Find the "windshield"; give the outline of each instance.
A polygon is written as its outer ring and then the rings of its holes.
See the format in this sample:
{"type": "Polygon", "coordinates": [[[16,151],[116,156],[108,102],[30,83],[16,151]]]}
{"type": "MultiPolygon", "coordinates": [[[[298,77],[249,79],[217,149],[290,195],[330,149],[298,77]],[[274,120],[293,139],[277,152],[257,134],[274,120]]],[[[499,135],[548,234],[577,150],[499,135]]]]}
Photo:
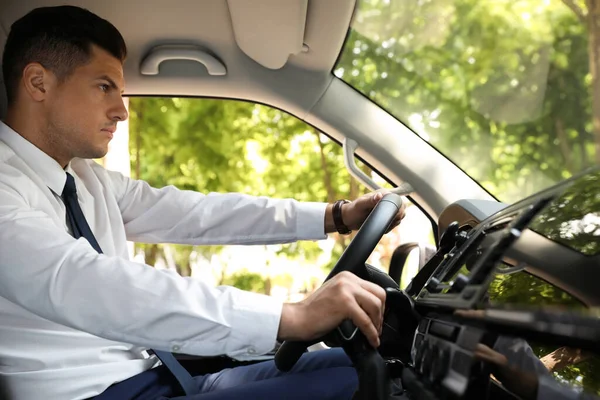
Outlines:
{"type": "Polygon", "coordinates": [[[600,254],[600,170],[579,177],[558,197],[551,202],[547,208],[537,215],[529,228],[551,239],[580,252],[587,255],[595,255],[600,254]]]}
{"type": "Polygon", "coordinates": [[[500,200],[511,203],[600,162],[600,78],[600,55],[590,62],[588,55],[588,41],[594,39],[600,43],[600,23],[588,23],[589,15],[584,1],[538,0],[502,0],[492,1],[470,0],[429,0],[407,1],[361,0],[359,4],[346,43],[333,73],[383,107],[464,170],[500,200]]]}

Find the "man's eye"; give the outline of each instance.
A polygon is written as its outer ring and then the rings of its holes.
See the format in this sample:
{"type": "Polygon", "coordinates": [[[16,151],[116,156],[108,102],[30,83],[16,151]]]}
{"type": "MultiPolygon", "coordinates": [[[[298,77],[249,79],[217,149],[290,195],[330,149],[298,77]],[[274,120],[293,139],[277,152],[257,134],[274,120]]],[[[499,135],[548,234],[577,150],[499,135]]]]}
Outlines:
{"type": "Polygon", "coordinates": [[[102,84],[98,86],[100,87],[99,88],[104,92],[108,92],[108,91],[110,87],[110,86],[106,84],[102,84]]]}

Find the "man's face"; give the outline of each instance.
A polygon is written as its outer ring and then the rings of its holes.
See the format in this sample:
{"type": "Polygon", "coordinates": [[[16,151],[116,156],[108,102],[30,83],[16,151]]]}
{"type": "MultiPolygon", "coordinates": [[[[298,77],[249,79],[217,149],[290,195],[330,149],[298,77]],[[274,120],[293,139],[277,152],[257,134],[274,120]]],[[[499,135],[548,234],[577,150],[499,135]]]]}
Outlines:
{"type": "Polygon", "coordinates": [[[77,68],[62,82],[53,88],[48,97],[45,105],[47,122],[46,133],[49,144],[62,162],[66,163],[73,158],[100,158],[107,154],[109,143],[113,136],[117,122],[125,120],[128,115],[122,99],[122,93],[124,85],[123,70],[121,62],[105,51],[93,45],[90,62],[77,68]]]}

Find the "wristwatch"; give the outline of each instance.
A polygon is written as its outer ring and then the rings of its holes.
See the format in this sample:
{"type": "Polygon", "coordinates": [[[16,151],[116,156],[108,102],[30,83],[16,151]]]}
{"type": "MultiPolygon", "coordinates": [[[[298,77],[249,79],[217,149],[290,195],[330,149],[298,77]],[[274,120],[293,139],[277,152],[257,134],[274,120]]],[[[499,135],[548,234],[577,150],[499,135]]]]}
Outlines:
{"type": "Polygon", "coordinates": [[[332,210],[332,214],[335,227],[336,231],[341,234],[348,234],[352,232],[344,223],[342,217],[342,205],[346,204],[351,202],[347,200],[339,200],[334,203],[332,210]]]}

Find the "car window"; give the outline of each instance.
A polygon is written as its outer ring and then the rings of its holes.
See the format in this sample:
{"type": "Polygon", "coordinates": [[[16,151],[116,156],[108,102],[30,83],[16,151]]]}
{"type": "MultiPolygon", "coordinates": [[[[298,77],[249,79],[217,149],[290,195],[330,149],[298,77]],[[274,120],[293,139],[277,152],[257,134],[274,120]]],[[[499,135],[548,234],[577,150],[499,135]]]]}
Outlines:
{"type": "Polygon", "coordinates": [[[595,123],[600,116],[600,59],[592,44],[600,33],[600,25],[593,22],[596,17],[593,2],[579,1],[541,0],[426,0],[414,1],[360,0],[342,53],[334,69],[335,75],[387,110],[454,162],[502,201],[513,202],[600,162],[600,124],[595,123]]]}
{"type": "MultiPolygon", "coordinates": [[[[521,271],[512,274],[504,275],[497,275],[491,284],[488,292],[491,305],[505,305],[551,307],[563,307],[574,310],[580,310],[586,307],[581,302],[563,290],[525,271],[521,271]]],[[[572,348],[543,345],[535,342],[529,342],[534,352],[558,381],[582,388],[592,393],[600,394],[600,357],[572,348]]]]}
{"type": "MultiPolygon", "coordinates": [[[[203,192],[237,192],[283,198],[291,197],[303,201],[333,202],[339,199],[353,199],[368,191],[348,174],[344,164],[341,146],[317,130],[289,114],[267,106],[242,101],[215,99],[138,97],[129,99],[129,137],[130,173],[132,177],[142,179],[157,187],[168,185],[203,192]]],[[[182,274],[195,276],[217,285],[226,284],[291,300],[299,299],[319,286],[353,236],[332,234],[328,240],[269,246],[196,246],[135,244],[134,253],[139,260],[160,268],[170,268],[182,274]]],[[[400,244],[409,241],[434,241],[431,221],[418,207],[409,204],[404,223],[384,237],[367,262],[387,272],[393,250],[400,244]]],[[[382,185],[390,187],[386,181],[358,160],[357,165],[382,185]]]]}

